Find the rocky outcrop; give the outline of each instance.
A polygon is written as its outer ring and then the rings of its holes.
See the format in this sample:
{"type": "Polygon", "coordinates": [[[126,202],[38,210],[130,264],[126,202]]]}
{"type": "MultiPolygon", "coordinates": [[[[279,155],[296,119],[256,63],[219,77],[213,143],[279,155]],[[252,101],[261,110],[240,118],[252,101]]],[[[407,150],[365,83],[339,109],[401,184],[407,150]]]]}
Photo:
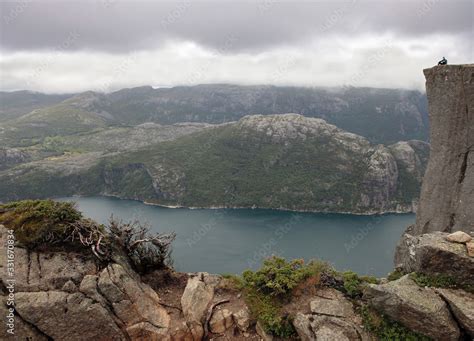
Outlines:
{"type": "MultiPolygon", "coordinates": [[[[394,259],[395,267],[403,273],[415,272],[424,275],[426,279],[437,285],[445,285],[442,281],[464,288],[471,288],[474,284],[474,249],[471,235],[474,231],[474,156],[472,152],[474,144],[474,122],[471,115],[474,110],[474,65],[454,65],[450,66],[438,66],[424,70],[425,74],[431,124],[431,151],[427,169],[424,177],[416,223],[408,228],[402,236],[397,246],[394,259]]],[[[375,308],[413,330],[439,340],[457,340],[459,333],[472,335],[473,319],[474,314],[472,294],[462,290],[421,288],[407,275],[398,280],[381,285],[372,285],[367,288],[365,296],[375,308]]],[[[411,171],[414,160],[407,145],[399,143],[391,146],[391,150],[397,157],[398,162],[406,164],[406,171],[411,171]]]]}
{"type": "Polygon", "coordinates": [[[401,141],[389,146],[387,146],[397,162],[399,168],[403,167],[410,174],[414,175],[417,179],[421,180],[425,172],[430,150],[430,146],[427,142],[415,140],[408,141],[401,141]]]}
{"type": "Polygon", "coordinates": [[[213,313],[212,317],[209,322],[209,327],[211,332],[215,334],[218,334],[225,333],[225,331],[232,327],[234,322],[233,320],[233,316],[232,312],[227,309],[218,309],[213,313]]]}
{"type": "Polygon", "coordinates": [[[235,320],[236,325],[240,331],[244,333],[248,331],[251,325],[252,320],[251,318],[249,308],[245,307],[233,314],[234,322],[235,320]]]}
{"type": "Polygon", "coordinates": [[[340,292],[334,289],[327,288],[319,291],[316,296],[310,302],[310,313],[306,314],[299,312],[296,315],[293,324],[299,336],[302,341],[319,340],[345,340],[349,341],[356,340],[368,340],[369,337],[360,327],[362,323],[359,316],[355,314],[352,303],[340,292]]]}
{"type": "Polygon", "coordinates": [[[94,339],[97,335],[98,330],[112,338],[124,339],[125,337],[119,326],[110,313],[105,307],[80,293],[71,294],[60,291],[42,291],[38,292],[18,292],[15,296],[15,305],[17,313],[21,318],[37,328],[44,334],[56,340],[75,340],[94,339]]]}
{"type": "MultiPolygon", "coordinates": [[[[15,335],[23,335],[36,339],[36,335],[57,340],[73,340],[96,339],[98,335],[113,339],[135,339],[144,334],[154,340],[162,339],[169,333],[170,318],[166,310],[161,306],[159,297],[154,290],[140,280],[139,276],[125,264],[112,263],[103,269],[99,268],[91,257],[78,252],[30,252],[16,245],[15,250],[15,335]]],[[[1,281],[4,289],[8,283],[4,266],[7,262],[5,258],[5,250],[7,230],[0,224],[1,281]]],[[[6,297],[2,296],[2,302],[6,297]]]]}
{"type": "Polygon", "coordinates": [[[14,333],[13,335],[7,331],[9,327],[5,322],[7,322],[7,317],[10,313],[7,309],[5,297],[1,296],[2,301],[0,303],[0,313],[3,318],[0,327],[0,334],[4,340],[10,340],[8,339],[14,340],[15,339],[20,340],[49,341],[48,336],[43,333],[33,325],[32,325],[25,321],[18,315],[14,315],[14,333]]]}
{"type": "Polygon", "coordinates": [[[167,312],[160,304],[160,300],[156,292],[147,285],[142,282],[136,274],[127,272],[120,264],[111,264],[100,273],[97,283],[97,293],[100,293],[112,307],[112,311],[123,324],[126,330],[127,334],[132,336],[141,332],[142,327],[146,327],[147,333],[150,334],[163,337],[168,332],[168,328],[170,324],[170,318],[167,312]]]}
{"type": "Polygon", "coordinates": [[[466,245],[462,243],[452,242],[447,239],[449,233],[437,232],[431,233],[418,236],[410,235],[410,228],[402,237],[397,246],[395,257],[395,266],[405,272],[418,272],[430,275],[439,275],[448,276],[458,283],[465,285],[472,285],[474,282],[474,258],[469,256],[466,245]]]}
{"type": "Polygon", "coordinates": [[[363,177],[363,193],[361,193],[362,203],[367,207],[382,207],[387,208],[391,206],[397,187],[399,174],[396,162],[393,156],[387,148],[381,145],[379,145],[370,151],[370,156],[367,161],[368,166],[363,177]]]}
{"type": "Polygon", "coordinates": [[[29,161],[31,158],[29,154],[22,151],[18,149],[10,148],[0,148],[0,170],[22,163],[29,161]]]}
{"type": "Polygon", "coordinates": [[[440,289],[436,289],[437,293],[449,304],[450,310],[460,325],[470,336],[474,338],[474,294],[466,292],[462,290],[440,289]]]}
{"type": "Polygon", "coordinates": [[[365,298],[368,299],[371,305],[394,320],[398,321],[410,329],[424,335],[431,337],[436,340],[459,340],[460,332],[456,322],[453,318],[446,303],[431,288],[422,288],[417,285],[407,275],[397,280],[386,284],[376,285],[369,285],[365,292],[365,298]]]}
{"type": "Polygon", "coordinates": [[[205,315],[214,296],[214,289],[218,282],[218,278],[215,277],[206,273],[199,273],[195,276],[191,277],[188,281],[181,299],[181,305],[183,309],[183,313],[187,320],[190,322],[194,321],[202,323],[204,322],[205,315]]]}
{"type": "Polygon", "coordinates": [[[334,137],[336,141],[343,145],[350,146],[356,149],[360,149],[371,146],[369,141],[361,136],[347,132],[329,123],[322,119],[305,117],[301,115],[293,113],[288,113],[279,115],[248,115],[239,120],[236,125],[238,130],[242,131],[243,135],[253,131],[268,137],[275,143],[279,143],[297,139],[305,140],[313,136],[317,136],[334,137]]]}
{"type": "Polygon", "coordinates": [[[431,128],[431,153],[426,173],[423,182],[417,219],[413,234],[419,234],[437,231],[451,232],[459,230],[467,232],[474,231],[474,170],[474,64],[468,65],[457,65],[437,66],[424,70],[431,128]]]}
{"type": "MultiPolygon", "coordinates": [[[[171,304],[165,302],[154,289],[144,282],[125,260],[118,256],[107,264],[97,263],[91,254],[74,251],[51,251],[31,252],[17,245],[15,249],[15,309],[14,316],[15,334],[10,339],[50,340],[48,339],[73,341],[86,339],[103,340],[158,340],[162,341],[181,340],[198,341],[209,335],[230,337],[235,335],[250,340],[256,340],[256,334],[249,310],[240,295],[224,292],[218,288],[222,277],[205,273],[189,274],[185,288],[173,287],[165,290],[165,294],[172,292],[171,296],[180,296],[178,302],[171,304]]],[[[8,233],[4,226],[0,224],[0,300],[0,312],[4,317],[8,314],[6,302],[8,279],[5,267],[7,263],[5,249],[8,233]]],[[[9,339],[3,322],[0,327],[0,335],[9,339]]]]}

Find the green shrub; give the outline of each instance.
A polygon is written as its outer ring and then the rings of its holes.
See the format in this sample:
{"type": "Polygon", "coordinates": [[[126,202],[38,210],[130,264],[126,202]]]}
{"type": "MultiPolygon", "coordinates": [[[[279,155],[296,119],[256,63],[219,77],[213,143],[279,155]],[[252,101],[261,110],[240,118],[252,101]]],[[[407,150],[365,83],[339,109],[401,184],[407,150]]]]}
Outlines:
{"type": "Polygon", "coordinates": [[[414,272],[409,275],[412,280],[418,285],[424,287],[428,287],[451,288],[456,288],[457,284],[454,278],[450,276],[441,274],[439,275],[428,275],[414,272]]]}
{"type": "Polygon", "coordinates": [[[325,262],[312,261],[306,264],[301,260],[286,261],[285,259],[278,257],[272,257],[263,261],[263,266],[255,272],[250,270],[245,271],[239,284],[243,289],[246,301],[252,314],[262,325],[266,332],[279,337],[290,337],[296,335],[292,322],[292,316],[288,316],[282,313],[282,304],[287,300],[291,298],[291,294],[308,287],[315,287],[319,282],[321,274],[333,271],[325,262]]]}
{"type": "Polygon", "coordinates": [[[271,257],[263,262],[262,268],[255,272],[248,270],[243,273],[243,279],[246,286],[252,287],[265,294],[276,297],[284,297],[291,293],[292,290],[305,279],[318,274],[327,267],[324,263],[315,262],[311,262],[305,265],[303,260],[293,260],[289,262],[282,258],[278,257],[271,257]]]}
{"type": "Polygon", "coordinates": [[[367,283],[377,284],[378,280],[374,277],[370,276],[361,276],[351,271],[347,271],[342,273],[343,281],[344,282],[343,286],[344,290],[348,296],[353,297],[361,296],[362,294],[363,286],[367,283]]]}
{"type": "Polygon", "coordinates": [[[252,288],[247,288],[245,291],[245,298],[252,315],[261,323],[263,328],[266,332],[279,337],[290,337],[296,335],[296,332],[292,324],[292,318],[288,316],[282,316],[280,303],[273,297],[263,294],[252,288]]]}
{"type": "Polygon", "coordinates": [[[389,281],[394,281],[400,279],[404,274],[403,272],[397,269],[395,269],[395,270],[388,274],[387,279],[389,281]]]}
{"type": "Polygon", "coordinates": [[[362,306],[360,311],[363,321],[364,328],[368,331],[377,336],[378,340],[385,341],[427,341],[431,340],[430,338],[412,331],[397,322],[393,321],[387,317],[379,314],[367,306],[362,306]]]}
{"type": "Polygon", "coordinates": [[[64,202],[58,202],[51,200],[26,200],[0,205],[0,223],[4,224],[7,228],[14,230],[16,240],[22,245],[28,248],[34,248],[42,244],[46,243],[50,244],[60,242],[67,238],[71,232],[71,225],[81,220],[82,216],[80,212],[76,210],[74,203],[64,202]]]}

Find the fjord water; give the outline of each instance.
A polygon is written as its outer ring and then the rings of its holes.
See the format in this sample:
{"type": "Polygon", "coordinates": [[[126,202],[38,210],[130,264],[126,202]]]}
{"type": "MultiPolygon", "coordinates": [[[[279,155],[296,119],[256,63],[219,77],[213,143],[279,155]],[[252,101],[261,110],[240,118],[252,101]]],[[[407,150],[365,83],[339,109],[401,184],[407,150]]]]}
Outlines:
{"type": "Polygon", "coordinates": [[[248,268],[255,269],[259,267],[263,259],[274,254],[290,259],[297,258],[326,260],[339,270],[350,270],[363,274],[384,276],[393,269],[392,260],[395,246],[404,229],[415,220],[415,214],[391,214],[375,216],[365,216],[334,214],[302,213],[255,209],[176,209],[147,205],[137,201],[100,197],[70,197],[57,199],[63,201],[75,201],[84,215],[105,224],[112,214],[117,218],[128,221],[137,219],[150,224],[153,230],[159,232],[176,232],[177,236],[173,246],[173,257],[175,270],[188,272],[203,271],[214,273],[239,273],[248,268]]]}

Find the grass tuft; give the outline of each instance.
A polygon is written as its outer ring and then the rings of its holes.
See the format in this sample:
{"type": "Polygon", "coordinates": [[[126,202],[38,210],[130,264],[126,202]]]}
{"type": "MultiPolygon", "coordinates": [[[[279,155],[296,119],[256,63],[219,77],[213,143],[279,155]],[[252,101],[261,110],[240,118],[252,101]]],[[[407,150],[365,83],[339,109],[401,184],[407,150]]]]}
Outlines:
{"type": "Polygon", "coordinates": [[[393,321],[387,317],[379,314],[369,306],[365,305],[360,308],[360,313],[362,317],[364,328],[368,331],[376,336],[379,341],[392,341],[394,340],[399,341],[427,341],[431,340],[429,337],[416,333],[410,330],[397,322],[393,321]]]}

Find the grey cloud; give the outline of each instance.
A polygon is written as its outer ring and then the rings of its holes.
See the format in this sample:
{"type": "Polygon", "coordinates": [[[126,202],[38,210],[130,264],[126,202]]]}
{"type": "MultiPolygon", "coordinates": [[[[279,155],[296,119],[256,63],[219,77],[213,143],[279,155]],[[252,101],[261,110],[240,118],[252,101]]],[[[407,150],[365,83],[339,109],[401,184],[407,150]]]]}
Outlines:
{"type": "Polygon", "coordinates": [[[1,2],[0,71],[2,76],[0,90],[25,89],[48,92],[73,92],[87,90],[109,91],[124,87],[143,85],[167,86],[206,83],[265,84],[320,86],[338,86],[342,85],[413,88],[423,89],[424,80],[421,68],[433,66],[444,54],[451,63],[473,62],[473,0],[411,0],[399,1],[385,0],[301,1],[267,0],[221,1],[180,0],[173,2],[145,2],[117,0],[81,1],[25,1],[20,2],[1,2]]]}
{"type": "Polygon", "coordinates": [[[168,40],[189,40],[211,48],[219,49],[230,39],[234,39],[227,52],[261,51],[267,48],[282,45],[303,45],[307,39],[322,39],[331,34],[338,34],[347,36],[391,32],[400,36],[415,37],[436,33],[459,35],[473,34],[473,0],[375,1],[302,1],[296,2],[271,0],[237,1],[205,1],[185,0],[170,2],[131,2],[115,0],[59,2],[27,1],[20,2],[2,2],[1,40],[0,45],[3,50],[24,50],[57,49],[71,32],[78,34],[79,39],[68,48],[115,52],[126,52],[160,47],[168,40]]]}

